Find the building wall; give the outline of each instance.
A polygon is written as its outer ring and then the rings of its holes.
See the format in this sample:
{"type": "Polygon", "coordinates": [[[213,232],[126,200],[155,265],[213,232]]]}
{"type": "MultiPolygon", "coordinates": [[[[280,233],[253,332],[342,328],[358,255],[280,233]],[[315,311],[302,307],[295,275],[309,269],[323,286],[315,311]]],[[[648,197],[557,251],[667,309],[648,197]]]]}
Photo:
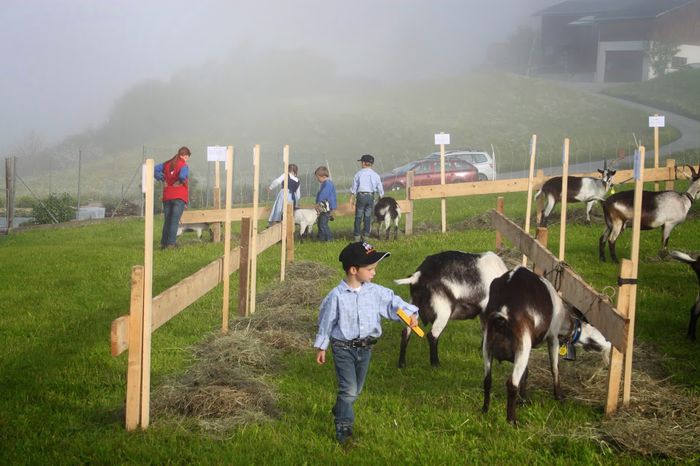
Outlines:
{"type": "Polygon", "coordinates": [[[670,41],[682,44],[696,45],[700,45],[700,0],[685,7],[673,10],[661,16],[654,21],[654,29],[652,39],[657,40],[670,41]]]}

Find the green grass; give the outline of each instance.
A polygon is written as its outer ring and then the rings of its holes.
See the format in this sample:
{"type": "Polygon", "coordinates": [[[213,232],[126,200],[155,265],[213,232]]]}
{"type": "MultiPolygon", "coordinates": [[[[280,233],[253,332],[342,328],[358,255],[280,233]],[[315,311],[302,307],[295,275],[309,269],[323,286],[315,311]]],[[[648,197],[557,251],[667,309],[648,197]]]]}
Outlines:
{"type": "MultiPolygon", "coordinates": [[[[396,464],[399,460],[412,464],[530,464],[645,463],[649,460],[567,434],[582,425],[597,425],[603,416],[600,407],[588,407],[570,400],[560,404],[552,399],[549,386],[531,386],[532,403],[518,411],[522,426],[516,430],[505,422],[503,382],[511,364],[495,365],[492,410],[487,416],[480,415],[482,366],[477,321],[451,322],[441,339],[441,369],[429,368],[426,342],[414,339],[408,349],[408,367],[402,371],[396,369],[400,324],[384,323],[385,334],[376,346],[366,388],[357,404],[357,447],[346,454],[334,444],[330,411],[334,396],[333,365],[317,366],[311,348],[303,354],[286,353],[270,380],[279,392],[282,419],[250,425],[219,436],[154,417],[148,431],[128,433],[123,428],[126,354],[113,359],[109,353],[110,321],[128,311],[130,268],[142,262],[143,223],[136,219],[75,227],[35,229],[0,238],[0,340],[5,344],[0,359],[0,445],[3,464],[95,463],[258,464],[396,464]]],[[[673,382],[698,393],[700,345],[686,342],[687,311],[697,292],[694,275],[685,264],[657,258],[660,232],[642,232],[636,336],[666,354],[665,363],[673,382]]],[[[494,233],[490,229],[464,228],[466,218],[481,217],[496,204],[493,196],[447,200],[449,233],[441,235],[439,200],[416,202],[415,229],[424,234],[401,238],[396,242],[375,241],[378,248],[392,251],[392,256],[381,263],[376,281],[408,297],[408,288],[394,285],[392,280],[412,273],[426,255],[447,249],[478,251],[493,249],[494,233]]],[[[220,326],[221,286],[153,333],[152,387],[185,370],[192,360],[190,348],[220,326]]],[[[572,223],[567,228],[567,261],[599,290],[615,284],[618,266],[597,261],[597,240],[603,226],[572,223]]],[[[221,254],[221,245],[195,242],[189,237],[178,251],[155,251],[154,296],[221,254]]],[[[338,270],[326,283],[329,290],[342,276],[337,257],[351,233],[351,218],[343,217],[330,224],[337,241],[322,245],[310,241],[296,247],[296,259],[322,262],[338,270]]],[[[670,247],[700,252],[699,221],[694,207],[692,219],[672,231],[670,247]]],[[[273,247],[260,257],[258,282],[261,290],[273,285],[278,275],[279,247],[273,247]]],[[[524,195],[511,193],[506,197],[506,214],[523,222],[524,195]]],[[[618,256],[628,256],[630,234],[626,232],[618,243],[618,256]]],[[[550,250],[558,251],[558,228],[552,225],[549,237],[550,250]]],[[[233,275],[232,303],[237,303],[237,274],[233,275]]]]}
{"type": "Polygon", "coordinates": [[[648,105],[656,108],[668,110],[700,121],[700,70],[691,69],[674,72],[642,83],[633,83],[607,88],[603,93],[648,105]]]}

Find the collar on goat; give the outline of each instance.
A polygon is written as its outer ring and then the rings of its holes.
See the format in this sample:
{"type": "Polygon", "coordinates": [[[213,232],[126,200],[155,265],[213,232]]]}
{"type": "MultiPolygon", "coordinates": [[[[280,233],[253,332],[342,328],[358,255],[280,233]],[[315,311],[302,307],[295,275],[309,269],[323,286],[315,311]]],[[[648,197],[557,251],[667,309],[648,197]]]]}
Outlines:
{"type": "Polygon", "coordinates": [[[582,324],[580,319],[576,318],[574,320],[574,327],[571,334],[568,339],[568,342],[572,344],[576,344],[579,340],[582,332],[582,324]]]}
{"type": "Polygon", "coordinates": [[[684,194],[690,200],[691,204],[693,203],[695,199],[690,193],[686,192],[682,194],[684,194]]]}

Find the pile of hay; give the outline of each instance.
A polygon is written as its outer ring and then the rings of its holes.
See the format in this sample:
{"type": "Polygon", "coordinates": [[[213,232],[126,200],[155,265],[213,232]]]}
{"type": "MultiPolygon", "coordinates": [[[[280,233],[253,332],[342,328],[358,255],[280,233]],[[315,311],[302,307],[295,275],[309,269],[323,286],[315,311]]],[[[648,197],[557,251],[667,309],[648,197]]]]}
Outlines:
{"type": "Polygon", "coordinates": [[[280,369],[279,357],[283,351],[300,351],[311,347],[315,328],[315,316],[323,296],[324,282],[336,272],[326,266],[310,262],[299,262],[289,265],[286,281],[259,295],[255,314],[249,318],[234,320],[228,334],[213,333],[193,351],[194,363],[185,374],[160,386],[154,393],[152,406],[154,414],[164,419],[190,420],[207,431],[226,431],[238,425],[263,421],[279,417],[276,394],[266,378],[280,369]]]}
{"type": "MultiPolygon", "coordinates": [[[[604,448],[612,448],[637,454],[675,459],[686,459],[700,455],[700,397],[670,382],[663,369],[663,358],[646,345],[637,344],[634,353],[630,406],[623,408],[621,397],[618,412],[601,420],[600,426],[579,426],[574,432],[567,432],[567,436],[586,438],[599,443],[604,448]]],[[[602,409],[607,395],[608,372],[597,353],[578,351],[576,362],[560,361],[560,380],[566,397],[602,409]]],[[[528,386],[551,390],[551,375],[546,351],[533,351],[530,365],[528,386]]],[[[547,431],[543,435],[560,436],[561,432],[547,431]]]]}

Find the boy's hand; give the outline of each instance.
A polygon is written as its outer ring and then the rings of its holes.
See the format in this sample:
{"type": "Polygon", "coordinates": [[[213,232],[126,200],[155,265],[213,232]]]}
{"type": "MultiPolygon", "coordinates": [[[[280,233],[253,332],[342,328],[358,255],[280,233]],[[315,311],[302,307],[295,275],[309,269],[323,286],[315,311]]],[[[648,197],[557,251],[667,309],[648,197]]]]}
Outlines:
{"type": "Polygon", "coordinates": [[[324,350],[319,349],[317,352],[316,358],[316,362],[320,365],[324,364],[326,361],[326,351],[324,350]]]}
{"type": "Polygon", "coordinates": [[[410,322],[409,326],[412,328],[417,327],[418,325],[418,321],[416,315],[417,314],[414,314],[410,316],[410,322]]]}

